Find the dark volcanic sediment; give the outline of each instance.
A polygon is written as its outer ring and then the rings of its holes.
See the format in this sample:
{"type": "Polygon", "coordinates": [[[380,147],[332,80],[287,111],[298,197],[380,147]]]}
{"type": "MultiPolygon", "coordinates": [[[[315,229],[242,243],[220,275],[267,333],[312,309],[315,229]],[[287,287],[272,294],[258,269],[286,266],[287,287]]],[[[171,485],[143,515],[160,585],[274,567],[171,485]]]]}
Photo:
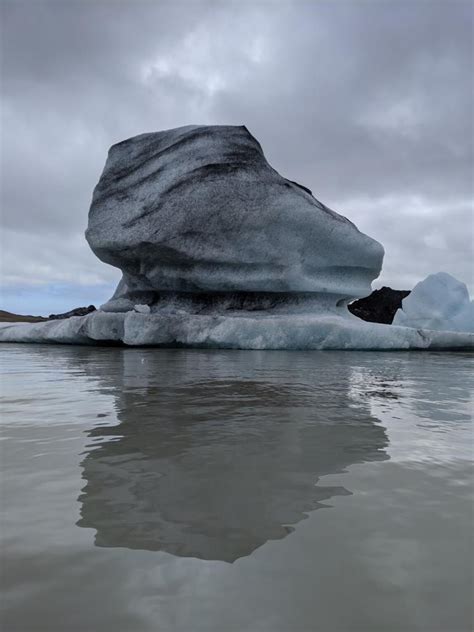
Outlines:
{"type": "Polygon", "coordinates": [[[365,321],[386,324],[392,324],[396,311],[401,307],[403,299],[410,294],[410,291],[400,290],[394,290],[385,286],[380,289],[373,292],[368,296],[355,301],[348,305],[348,308],[351,313],[365,321]]]}

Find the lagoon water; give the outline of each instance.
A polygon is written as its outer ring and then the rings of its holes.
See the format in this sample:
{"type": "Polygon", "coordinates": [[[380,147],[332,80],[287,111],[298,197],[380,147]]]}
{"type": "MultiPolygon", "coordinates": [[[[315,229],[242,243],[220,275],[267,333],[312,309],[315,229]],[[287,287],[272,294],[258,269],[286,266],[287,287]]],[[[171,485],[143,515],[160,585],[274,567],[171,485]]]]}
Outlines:
{"type": "Polygon", "coordinates": [[[7,632],[235,632],[412,632],[466,632],[472,628],[473,550],[472,390],[474,357],[468,354],[432,353],[224,351],[93,348],[62,346],[3,345],[0,350],[2,377],[1,509],[2,563],[1,629],[7,632]]]}

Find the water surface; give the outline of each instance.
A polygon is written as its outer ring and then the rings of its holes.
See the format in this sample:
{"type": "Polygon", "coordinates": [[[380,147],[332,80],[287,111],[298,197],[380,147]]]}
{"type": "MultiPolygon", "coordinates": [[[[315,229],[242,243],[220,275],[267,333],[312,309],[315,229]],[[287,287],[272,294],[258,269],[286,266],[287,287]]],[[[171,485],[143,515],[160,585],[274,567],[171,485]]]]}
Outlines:
{"type": "Polygon", "coordinates": [[[2,370],[2,426],[0,495],[2,510],[2,630],[9,631],[219,632],[388,631],[469,631],[472,626],[472,388],[473,355],[418,352],[397,353],[162,350],[20,345],[3,345],[0,350],[2,370]]]}

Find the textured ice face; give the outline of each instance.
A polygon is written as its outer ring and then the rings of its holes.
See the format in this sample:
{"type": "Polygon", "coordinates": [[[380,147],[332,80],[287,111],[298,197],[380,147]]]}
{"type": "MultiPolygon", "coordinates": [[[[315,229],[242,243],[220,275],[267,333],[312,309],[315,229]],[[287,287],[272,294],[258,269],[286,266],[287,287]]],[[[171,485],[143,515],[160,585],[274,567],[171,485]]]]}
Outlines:
{"type": "Polygon", "coordinates": [[[464,286],[447,275],[435,275],[415,288],[396,315],[393,326],[365,322],[351,315],[345,306],[350,299],[369,295],[371,282],[380,272],[384,251],[380,244],[360,232],[350,221],[325,207],[305,188],[282,177],[267,163],[261,148],[245,127],[219,126],[190,126],[131,138],[112,147],[92,201],[86,235],[92,250],[104,261],[121,269],[124,274],[111,300],[99,310],[82,317],[31,324],[0,324],[0,342],[48,342],[72,344],[114,344],[246,349],[474,349],[474,334],[459,332],[472,331],[472,306],[464,286]]]}
{"type": "Polygon", "coordinates": [[[120,308],[117,303],[111,308],[126,311],[133,308],[133,300],[127,303],[131,294],[162,291],[185,292],[307,292],[334,295],[334,303],[341,297],[349,299],[369,294],[371,281],[380,273],[383,256],[383,246],[359,231],[350,221],[327,208],[313,197],[307,189],[283,178],[267,162],[259,144],[244,126],[188,126],[166,131],[141,135],[117,144],[111,148],[103,173],[94,191],[86,237],[92,249],[100,259],[121,269],[125,276],[114,298],[122,301],[120,308]]]}
{"type": "Polygon", "coordinates": [[[98,310],[86,316],[36,323],[0,323],[0,342],[87,344],[124,344],[130,346],[143,346],[249,349],[391,349],[474,349],[474,334],[470,333],[446,331],[434,331],[365,322],[349,314],[342,315],[336,310],[329,312],[284,311],[272,314],[265,311],[261,313],[241,311],[231,314],[199,314],[165,310],[148,314],[140,313],[134,310],[123,313],[109,313],[98,310]]]}
{"type": "Polygon", "coordinates": [[[397,311],[392,324],[408,327],[422,328],[430,330],[437,330],[459,332],[469,332],[474,333],[474,304],[470,299],[466,285],[445,272],[430,275],[416,285],[408,297],[402,300],[402,308],[397,311]]]}

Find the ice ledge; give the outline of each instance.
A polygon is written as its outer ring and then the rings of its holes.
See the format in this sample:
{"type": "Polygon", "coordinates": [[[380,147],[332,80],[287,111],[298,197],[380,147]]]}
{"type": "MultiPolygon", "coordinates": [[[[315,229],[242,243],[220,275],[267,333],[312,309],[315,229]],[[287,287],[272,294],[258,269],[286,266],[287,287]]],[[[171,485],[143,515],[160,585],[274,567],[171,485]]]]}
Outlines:
{"type": "Polygon", "coordinates": [[[114,313],[97,311],[85,316],[38,323],[0,323],[0,342],[75,344],[91,345],[104,344],[123,344],[127,346],[148,346],[205,348],[289,350],[345,349],[372,350],[437,349],[462,350],[474,349],[474,334],[457,332],[439,331],[365,322],[351,315],[286,313],[275,315],[266,315],[244,312],[238,315],[146,314],[133,311],[125,313],[114,313]]]}

